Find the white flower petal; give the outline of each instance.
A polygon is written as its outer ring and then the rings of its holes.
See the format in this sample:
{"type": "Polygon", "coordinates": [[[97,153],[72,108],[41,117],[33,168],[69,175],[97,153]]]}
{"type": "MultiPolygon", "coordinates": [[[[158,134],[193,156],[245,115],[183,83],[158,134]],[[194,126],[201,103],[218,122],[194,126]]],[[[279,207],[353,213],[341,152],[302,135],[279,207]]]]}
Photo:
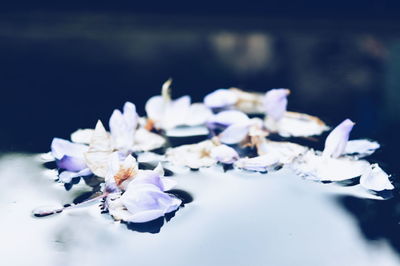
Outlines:
{"type": "Polygon", "coordinates": [[[71,141],[75,143],[89,144],[93,134],[94,130],[92,129],[79,129],[77,130],[71,134],[71,141]]]}
{"type": "Polygon", "coordinates": [[[107,173],[109,165],[109,160],[113,150],[112,144],[110,136],[104,127],[100,120],[98,121],[89,146],[89,150],[85,153],[85,157],[86,163],[91,171],[96,175],[100,177],[105,177],[107,173]]]}
{"type": "Polygon", "coordinates": [[[166,130],[166,132],[165,134],[169,137],[181,137],[200,136],[205,136],[209,134],[209,131],[207,127],[203,126],[179,126],[181,127],[177,127],[170,129],[166,130]]]}
{"type": "Polygon", "coordinates": [[[239,168],[251,171],[255,171],[264,172],[272,169],[280,164],[278,158],[272,156],[266,155],[262,155],[264,156],[259,156],[251,158],[241,158],[237,161],[236,161],[234,165],[239,168]]]}
{"type": "Polygon", "coordinates": [[[233,124],[242,123],[246,123],[249,119],[249,117],[244,113],[240,111],[236,110],[226,110],[228,111],[223,111],[216,114],[211,117],[210,118],[208,122],[209,123],[220,124],[218,125],[228,126],[233,124]]]}
{"type": "Polygon", "coordinates": [[[219,162],[227,164],[231,164],[238,160],[239,158],[239,156],[237,152],[232,148],[226,145],[221,144],[211,149],[211,157],[215,160],[219,162]]]}
{"type": "Polygon", "coordinates": [[[165,145],[166,142],[164,137],[161,136],[155,133],[149,131],[143,128],[139,128],[136,132],[134,139],[134,143],[132,149],[134,151],[148,151],[157,149],[165,145]]]}
{"type": "Polygon", "coordinates": [[[249,92],[244,91],[237,88],[230,88],[229,90],[237,95],[238,99],[235,105],[235,107],[239,110],[248,114],[264,113],[264,107],[263,102],[264,94],[261,93],[249,92]]]}
{"type": "Polygon", "coordinates": [[[164,116],[162,120],[162,128],[165,129],[170,129],[180,125],[185,125],[186,121],[186,118],[189,113],[191,101],[190,96],[183,96],[175,100],[171,101],[165,110],[164,116]]]}
{"type": "Polygon", "coordinates": [[[207,121],[212,115],[212,113],[210,109],[203,104],[201,103],[195,103],[191,105],[190,106],[188,112],[186,116],[185,123],[183,124],[190,126],[196,126],[205,124],[207,121]]]}
{"type": "Polygon", "coordinates": [[[233,124],[228,127],[222,132],[219,135],[219,139],[222,143],[229,144],[235,144],[239,143],[245,139],[249,132],[249,128],[250,124],[246,122],[246,123],[233,124]]]}
{"type": "Polygon", "coordinates": [[[327,137],[325,143],[325,147],[323,151],[323,156],[337,158],[343,154],[344,154],[345,150],[349,137],[349,135],[355,123],[350,120],[351,119],[346,119],[330,132],[330,133],[327,137]]]}
{"type": "Polygon", "coordinates": [[[204,97],[204,104],[209,107],[212,108],[221,108],[231,106],[235,104],[237,102],[238,98],[237,94],[230,90],[226,89],[218,89],[211,93],[210,93],[204,97]]]}
{"type": "Polygon", "coordinates": [[[361,176],[370,166],[369,162],[362,160],[355,160],[351,158],[344,157],[336,158],[324,157],[320,155],[315,154],[313,151],[309,151],[302,157],[291,164],[291,167],[300,175],[309,179],[321,181],[341,181],[361,176]]]}
{"type": "Polygon", "coordinates": [[[68,183],[72,181],[73,178],[78,177],[87,176],[92,174],[92,173],[89,168],[86,168],[78,172],[66,171],[61,172],[58,177],[59,177],[59,180],[64,183],[68,183]]]}
{"type": "Polygon", "coordinates": [[[376,151],[380,146],[378,142],[365,139],[360,139],[358,140],[352,140],[348,141],[344,152],[346,154],[353,155],[353,154],[357,155],[357,157],[361,158],[370,155],[376,151]]]}
{"type": "Polygon", "coordinates": [[[173,148],[169,148],[166,153],[166,159],[170,162],[175,165],[181,166],[185,166],[196,169],[203,167],[209,167],[217,162],[211,157],[211,149],[216,146],[209,140],[205,140],[196,144],[183,145],[178,147],[173,148]]]}
{"type": "Polygon", "coordinates": [[[88,146],[86,145],[75,143],[70,142],[70,141],[58,138],[54,138],[51,144],[51,148],[52,154],[55,158],[59,160],[66,156],[78,158],[83,158],[83,154],[88,150],[88,146]]]}
{"type": "Polygon", "coordinates": [[[377,191],[390,190],[394,189],[394,187],[391,183],[389,179],[390,176],[381,169],[378,164],[372,164],[370,168],[361,176],[360,181],[360,185],[367,189],[377,191]]]}
{"type": "Polygon", "coordinates": [[[270,117],[266,117],[265,124],[266,128],[272,132],[275,132],[284,137],[306,137],[310,136],[319,135],[325,131],[329,129],[321,120],[316,117],[305,114],[292,112],[286,112],[282,118],[278,121],[276,121],[270,117]]]}
{"type": "Polygon", "coordinates": [[[146,114],[147,112],[147,117],[154,121],[162,121],[163,118],[165,114],[166,104],[167,104],[164,99],[163,97],[158,95],[159,96],[154,96],[149,99],[146,103],[145,108],[146,114]]]}
{"type": "Polygon", "coordinates": [[[308,148],[304,146],[297,144],[289,142],[279,142],[275,141],[265,140],[258,147],[257,145],[257,150],[259,155],[265,155],[276,158],[278,159],[280,163],[285,164],[291,163],[295,159],[299,156],[307,152],[308,148]]]}

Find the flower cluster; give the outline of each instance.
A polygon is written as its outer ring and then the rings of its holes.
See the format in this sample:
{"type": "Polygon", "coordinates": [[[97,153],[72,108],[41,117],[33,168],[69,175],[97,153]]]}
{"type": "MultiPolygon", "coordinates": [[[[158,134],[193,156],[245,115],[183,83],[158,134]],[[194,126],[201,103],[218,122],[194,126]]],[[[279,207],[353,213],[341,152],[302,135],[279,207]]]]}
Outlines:
{"type": "Polygon", "coordinates": [[[192,103],[189,95],[172,100],[170,92],[171,79],[162,85],[161,95],[150,97],[145,106],[146,116],[139,117],[134,103],[126,102],[122,111],[115,109],[110,118],[107,131],[102,122],[98,121],[94,129],[80,129],[71,134],[71,140],[53,138],[50,155],[55,161],[59,170],[59,182],[69,183],[73,178],[92,175],[103,178],[104,205],[114,219],[128,222],[141,223],[154,220],[179,209],[183,201],[169,192],[176,184],[172,178],[164,176],[164,167],[187,167],[194,169],[216,165],[229,166],[233,169],[262,172],[274,171],[283,167],[291,169],[298,175],[304,178],[319,181],[341,181],[360,177],[359,184],[368,191],[390,190],[394,188],[385,172],[376,164],[371,164],[363,158],[371,154],[380,147],[378,143],[367,139],[349,140],[351,131],[355,123],[347,118],[327,135],[323,152],[283,139],[317,136],[330,129],[325,123],[315,116],[295,112],[287,111],[289,89],[271,89],[264,94],[243,91],[237,88],[219,89],[205,96],[203,103],[192,103]],[[203,141],[172,147],[169,143],[172,138],[181,137],[185,139],[194,135],[202,137],[203,141]],[[139,162],[153,162],[155,167],[152,171],[141,169],[139,162]],[[280,141],[273,140],[272,136],[279,136],[280,141]],[[162,150],[162,154],[152,152],[162,150]]]}

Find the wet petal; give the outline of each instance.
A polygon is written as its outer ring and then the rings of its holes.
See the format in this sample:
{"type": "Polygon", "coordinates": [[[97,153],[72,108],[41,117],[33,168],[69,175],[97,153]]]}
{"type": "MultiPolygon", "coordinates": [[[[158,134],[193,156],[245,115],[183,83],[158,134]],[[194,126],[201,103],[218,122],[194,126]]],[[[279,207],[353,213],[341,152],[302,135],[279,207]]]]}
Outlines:
{"type": "Polygon", "coordinates": [[[378,142],[365,139],[360,139],[358,140],[352,140],[348,141],[344,152],[345,154],[354,155],[355,155],[360,158],[370,155],[376,151],[380,146],[378,142]]]}
{"type": "Polygon", "coordinates": [[[234,105],[237,101],[238,100],[238,96],[233,91],[226,89],[219,89],[205,96],[204,100],[204,104],[209,107],[212,108],[221,108],[230,106],[234,105]]]}
{"type": "Polygon", "coordinates": [[[270,90],[265,94],[264,101],[263,101],[266,114],[269,117],[276,121],[278,121],[282,118],[286,111],[287,105],[287,97],[290,93],[290,90],[286,89],[274,89],[270,90]]]}
{"type": "Polygon", "coordinates": [[[81,170],[87,168],[85,160],[83,156],[81,157],[75,157],[67,156],[63,156],[61,160],[57,160],[57,164],[58,168],[63,169],[67,169],[65,170],[76,172],[81,170]]]}
{"type": "Polygon", "coordinates": [[[306,137],[310,136],[319,135],[325,131],[329,129],[322,120],[316,117],[305,114],[293,112],[286,112],[282,118],[278,121],[276,121],[270,117],[266,117],[265,124],[266,128],[272,132],[275,132],[284,137],[306,137]]]}
{"type": "Polygon", "coordinates": [[[132,215],[129,220],[131,222],[138,222],[138,223],[150,221],[158,218],[165,215],[167,213],[175,210],[179,208],[181,201],[175,197],[163,192],[156,186],[147,184],[145,185],[140,185],[132,183],[128,186],[127,190],[120,198],[122,203],[132,215]]]}
{"type": "Polygon", "coordinates": [[[279,159],[272,156],[264,155],[263,156],[259,156],[251,158],[240,158],[236,163],[235,161],[235,166],[241,169],[244,169],[250,171],[254,171],[265,172],[272,169],[277,166],[279,165],[279,159]]]}
{"type": "Polygon", "coordinates": [[[79,129],[77,130],[71,134],[71,141],[75,143],[89,144],[93,134],[94,130],[92,129],[79,129]]]}
{"type": "Polygon", "coordinates": [[[80,171],[76,172],[68,171],[64,171],[59,174],[59,180],[64,183],[69,183],[71,182],[73,178],[78,177],[87,176],[92,174],[92,173],[89,168],[85,168],[80,171]]]}
{"type": "Polygon", "coordinates": [[[52,154],[55,158],[59,160],[66,156],[81,158],[83,158],[83,154],[88,150],[88,146],[86,145],[75,143],[70,142],[70,141],[58,138],[54,138],[51,144],[51,150],[52,154]]]}
{"type": "Polygon", "coordinates": [[[389,179],[390,176],[381,169],[378,164],[372,164],[370,168],[361,176],[360,181],[361,186],[362,186],[367,189],[377,191],[390,190],[394,189],[394,187],[391,183],[389,179]]]}
{"type": "Polygon", "coordinates": [[[361,176],[370,166],[369,162],[362,160],[355,160],[351,158],[345,157],[336,158],[324,157],[320,155],[316,154],[312,151],[309,151],[302,157],[291,164],[291,167],[300,175],[309,179],[323,181],[341,181],[361,176]]]}
{"type": "Polygon", "coordinates": [[[211,157],[211,149],[216,146],[209,140],[207,140],[194,144],[184,145],[177,147],[173,148],[169,148],[166,153],[166,160],[170,162],[175,165],[182,166],[186,166],[191,168],[196,169],[203,167],[209,167],[217,162],[211,157]]]}
{"type": "Polygon", "coordinates": [[[330,133],[327,137],[325,143],[325,147],[323,152],[323,156],[337,158],[342,155],[345,151],[346,146],[349,138],[349,135],[355,123],[350,120],[351,119],[346,119],[330,132],[330,133]]]}
{"type": "Polygon", "coordinates": [[[219,140],[223,143],[228,144],[235,144],[239,143],[245,139],[249,132],[249,128],[250,124],[246,122],[246,123],[233,124],[228,127],[222,132],[221,132],[219,136],[219,140]]]}
{"type": "Polygon", "coordinates": [[[238,160],[239,158],[239,156],[237,152],[232,148],[226,145],[220,145],[213,148],[212,147],[211,153],[211,157],[215,160],[219,162],[227,164],[231,164],[238,160]]]}
{"type": "Polygon", "coordinates": [[[247,115],[240,111],[236,110],[226,110],[228,111],[224,111],[217,113],[219,114],[214,115],[209,119],[208,123],[218,124],[219,125],[228,126],[234,124],[246,123],[249,119],[247,115]]]}
{"type": "Polygon", "coordinates": [[[186,118],[185,125],[193,126],[202,125],[206,123],[208,119],[212,116],[212,113],[208,107],[207,107],[203,104],[199,103],[195,103],[191,105],[190,105],[186,118]]]}
{"type": "Polygon", "coordinates": [[[257,150],[259,155],[265,155],[276,158],[278,159],[280,163],[285,164],[291,163],[295,159],[308,151],[307,147],[297,144],[289,142],[279,142],[275,141],[265,140],[257,146],[257,150]]]}

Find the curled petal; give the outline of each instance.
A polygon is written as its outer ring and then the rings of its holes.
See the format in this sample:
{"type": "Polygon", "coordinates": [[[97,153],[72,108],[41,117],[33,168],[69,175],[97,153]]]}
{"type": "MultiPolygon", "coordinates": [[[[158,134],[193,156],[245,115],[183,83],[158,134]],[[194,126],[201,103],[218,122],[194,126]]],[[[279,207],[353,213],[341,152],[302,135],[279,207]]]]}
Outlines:
{"type": "Polygon", "coordinates": [[[54,138],[51,144],[51,150],[52,154],[55,158],[59,160],[66,156],[72,157],[83,158],[83,154],[88,150],[88,146],[86,145],[75,143],[62,139],[58,138],[54,138]]]}
{"type": "Polygon", "coordinates": [[[323,152],[323,156],[328,157],[338,158],[340,156],[345,152],[346,147],[349,137],[349,135],[355,123],[350,120],[351,119],[346,119],[335,128],[331,131],[331,132],[327,137],[325,143],[325,147],[323,152]]]}
{"type": "Polygon", "coordinates": [[[64,156],[61,160],[57,160],[57,164],[58,168],[63,169],[74,172],[80,171],[86,168],[87,168],[85,160],[83,157],[79,157],[64,156]]]}
{"type": "Polygon", "coordinates": [[[220,145],[213,148],[212,147],[211,153],[211,157],[215,160],[219,162],[227,164],[231,164],[238,160],[239,158],[239,156],[237,152],[232,148],[226,145],[220,145]]]}
{"type": "Polygon", "coordinates": [[[235,162],[235,166],[241,169],[246,169],[244,170],[252,171],[265,172],[279,165],[279,159],[271,156],[265,155],[261,156],[259,156],[251,158],[242,158],[235,162]]]}
{"type": "Polygon", "coordinates": [[[191,126],[195,126],[205,124],[210,117],[212,116],[212,113],[209,108],[204,105],[204,104],[199,103],[195,103],[191,105],[190,105],[186,118],[185,125],[191,126]]]}
{"type": "Polygon", "coordinates": [[[354,155],[355,155],[360,158],[370,155],[376,150],[380,147],[379,143],[375,141],[371,141],[366,139],[360,139],[358,140],[352,140],[348,141],[344,152],[345,154],[354,155]]]}
{"type": "Polygon", "coordinates": [[[286,112],[282,118],[278,121],[276,121],[272,118],[267,116],[265,122],[266,128],[272,132],[275,132],[284,137],[306,137],[310,136],[319,135],[325,131],[329,129],[322,120],[316,117],[305,114],[293,112],[286,112]]]}
{"type": "Polygon", "coordinates": [[[133,144],[134,136],[138,122],[138,116],[136,112],[136,108],[134,104],[127,102],[124,106],[124,110],[122,114],[119,110],[114,110],[109,122],[110,130],[112,138],[114,142],[114,146],[119,149],[129,150],[133,144]]]}
{"type": "Polygon", "coordinates": [[[71,134],[71,141],[75,143],[89,144],[93,134],[94,130],[92,129],[79,129],[77,130],[71,134]]]}
{"type": "Polygon", "coordinates": [[[131,215],[125,217],[126,221],[139,223],[151,221],[163,216],[167,213],[177,210],[182,202],[175,197],[163,192],[156,186],[149,184],[140,185],[132,183],[128,186],[127,190],[120,198],[121,202],[131,215]]]}
{"type": "Polygon", "coordinates": [[[219,89],[215,91],[206,95],[204,99],[204,103],[207,107],[214,108],[221,108],[231,106],[235,104],[237,102],[238,98],[237,94],[230,90],[226,89],[219,89]]]}
{"type": "Polygon", "coordinates": [[[226,128],[224,131],[220,133],[219,138],[222,143],[229,144],[235,144],[239,143],[245,139],[249,132],[249,128],[250,124],[248,123],[241,123],[239,124],[233,124],[226,128]]]}
{"type": "Polygon", "coordinates": [[[367,189],[377,191],[389,190],[393,190],[394,188],[389,179],[390,176],[381,169],[378,164],[372,164],[370,168],[361,176],[360,181],[361,186],[362,186],[367,189]]]}
{"type": "Polygon", "coordinates": [[[290,90],[286,89],[272,89],[265,94],[264,101],[263,101],[266,114],[270,117],[276,121],[278,121],[282,118],[286,111],[287,105],[287,97],[290,93],[290,90]]]}
{"type": "Polygon", "coordinates": [[[239,123],[246,123],[249,119],[247,115],[240,111],[236,110],[226,110],[228,111],[223,111],[218,113],[218,114],[212,116],[208,121],[208,123],[216,124],[226,126],[239,123]]]}

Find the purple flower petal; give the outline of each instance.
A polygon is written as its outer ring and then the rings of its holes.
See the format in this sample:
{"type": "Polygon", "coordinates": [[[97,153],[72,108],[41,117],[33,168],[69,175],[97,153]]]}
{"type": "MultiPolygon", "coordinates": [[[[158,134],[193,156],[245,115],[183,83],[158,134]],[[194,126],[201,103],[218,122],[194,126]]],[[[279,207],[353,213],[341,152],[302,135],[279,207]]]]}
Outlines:
{"type": "Polygon", "coordinates": [[[205,96],[204,100],[204,104],[209,107],[212,108],[221,108],[234,105],[237,101],[238,100],[238,96],[233,91],[226,89],[219,89],[205,96]]]}
{"type": "Polygon", "coordinates": [[[77,172],[83,169],[87,168],[85,160],[83,157],[75,157],[67,156],[65,155],[61,160],[57,160],[56,163],[58,167],[59,168],[69,170],[67,171],[77,172]]]}
{"type": "Polygon", "coordinates": [[[244,140],[247,135],[249,131],[249,123],[241,123],[239,124],[233,124],[224,130],[219,136],[220,141],[225,144],[235,144],[239,143],[243,140],[244,140]]]}
{"type": "Polygon", "coordinates": [[[355,123],[350,120],[351,119],[346,119],[335,128],[331,131],[331,132],[327,137],[325,143],[325,147],[323,151],[323,156],[326,157],[338,158],[339,157],[344,153],[349,137],[349,135],[355,123]]]}
{"type": "Polygon", "coordinates": [[[54,138],[51,144],[51,150],[52,154],[55,158],[59,160],[66,156],[74,157],[83,158],[83,154],[88,150],[88,146],[86,145],[74,143],[70,142],[70,141],[58,138],[54,138]]]}
{"type": "Polygon", "coordinates": [[[209,123],[226,126],[233,125],[231,124],[243,123],[247,122],[249,119],[247,115],[240,111],[234,110],[226,110],[228,111],[223,111],[211,117],[208,121],[208,123],[209,123]]]}
{"type": "Polygon", "coordinates": [[[287,97],[290,93],[290,90],[286,89],[272,89],[265,94],[264,101],[264,106],[266,114],[271,117],[276,121],[280,120],[282,118],[286,111],[287,105],[287,97]]]}

